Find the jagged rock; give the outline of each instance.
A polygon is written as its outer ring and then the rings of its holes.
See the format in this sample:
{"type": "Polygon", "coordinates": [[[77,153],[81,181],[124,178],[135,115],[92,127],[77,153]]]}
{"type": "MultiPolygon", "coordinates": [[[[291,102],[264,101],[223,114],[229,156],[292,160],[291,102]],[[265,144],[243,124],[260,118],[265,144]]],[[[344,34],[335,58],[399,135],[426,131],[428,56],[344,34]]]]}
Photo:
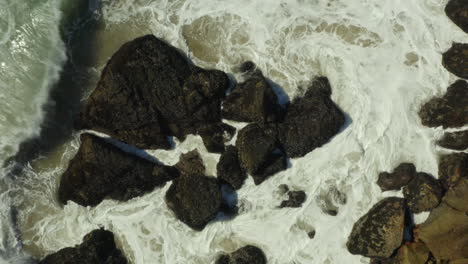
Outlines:
{"type": "Polygon", "coordinates": [[[464,212],[468,212],[468,178],[462,178],[449,189],[442,200],[448,205],[457,210],[464,212]]]}
{"type": "Polygon", "coordinates": [[[445,68],[450,72],[463,79],[468,79],[468,44],[462,43],[453,43],[451,48],[445,52],[442,56],[442,63],[445,68]]]}
{"type": "Polygon", "coordinates": [[[125,152],[112,144],[107,142],[103,139],[91,134],[81,134],[81,145],[75,157],[71,160],[67,169],[62,176],[58,192],[59,201],[64,204],[71,200],[83,206],[94,206],[100,203],[104,199],[108,198],[121,201],[125,201],[152,191],[155,187],[160,186],[179,175],[177,169],[167,166],[156,164],[147,160],[125,152]]]}
{"type": "Polygon", "coordinates": [[[464,259],[468,258],[468,214],[454,209],[442,202],[441,205],[432,211],[427,220],[422,224],[417,227],[416,232],[418,238],[424,242],[438,262],[464,259]]]}
{"type": "Polygon", "coordinates": [[[195,175],[183,175],[174,180],[172,184],[166,193],[166,204],[175,214],[178,219],[195,230],[201,230],[212,220],[213,220],[221,209],[223,200],[220,186],[215,178],[209,177],[202,175],[195,175]]]}
{"type": "Polygon", "coordinates": [[[288,106],[283,122],[279,126],[279,139],[289,157],[302,157],[312,150],[325,144],[334,136],[339,132],[340,128],[344,125],[345,119],[344,115],[331,99],[331,87],[326,77],[319,77],[314,80],[312,84],[303,97],[295,98],[292,103],[288,106]]]}
{"type": "Polygon", "coordinates": [[[205,70],[189,63],[185,57],[175,48],[152,35],[147,35],[124,44],[111,58],[104,69],[97,86],[87,101],[85,107],[81,113],[76,125],[80,129],[90,129],[105,133],[125,142],[144,149],[155,148],[162,148],[167,149],[172,147],[166,136],[175,136],[182,140],[189,134],[194,134],[203,126],[216,125],[221,122],[221,114],[220,110],[221,102],[229,85],[229,80],[225,72],[214,70],[205,70]]]}
{"type": "Polygon", "coordinates": [[[288,194],[288,200],[283,200],[279,208],[290,207],[294,208],[301,207],[302,203],[304,203],[306,199],[306,193],[303,191],[290,191],[286,194],[288,194]]]}
{"type": "Polygon", "coordinates": [[[225,143],[231,140],[236,131],[234,127],[224,123],[219,123],[221,124],[213,125],[211,124],[207,126],[202,127],[198,130],[198,134],[201,136],[205,146],[208,151],[214,153],[222,153],[225,149],[225,143]]]}
{"type": "Polygon", "coordinates": [[[453,153],[455,154],[443,155],[440,158],[438,167],[439,173],[439,180],[444,188],[446,190],[455,185],[460,179],[464,178],[468,178],[468,153],[453,153]]]}
{"type": "Polygon", "coordinates": [[[436,207],[440,204],[443,194],[443,190],[440,184],[437,179],[428,174],[424,173],[417,173],[413,180],[410,181],[407,186],[403,187],[403,194],[407,201],[407,205],[411,212],[416,214],[421,212],[428,211],[436,207]]]}
{"type": "Polygon", "coordinates": [[[244,170],[239,164],[238,151],[235,146],[227,146],[226,150],[221,156],[219,161],[217,165],[217,175],[218,179],[231,185],[236,190],[240,189],[244,183],[245,179],[247,178],[247,174],[244,170]]]}
{"type": "Polygon", "coordinates": [[[464,31],[468,34],[468,2],[465,0],[450,0],[446,6],[445,8],[445,12],[448,17],[458,26],[464,31]]]}
{"type": "Polygon", "coordinates": [[[223,255],[218,258],[215,264],[266,264],[267,260],[263,252],[260,248],[254,246],[248,245],[243,247],[228,255],[223,255]]]}
{"type": "Polygon", "coordinates": [[[204,175],[205,173],[205,168],[204,163],[200,155],[196,149],[193,150],[188,152],[180,155],[179,162],[174,166],[182,173],[188,175],[204,175]]]}
{"type": "Polygon", "coordinates": [[[402,244],[405,220],[405,206],[404,199],[395,197],[389,197],[380,201],[369,210],[369,212],[359,219],[354,225],[351,233],[346,244],[349,251],[353,254],[359,254],[367,257],[384,258],[390,257],[395,250],[402,244]]]}
{"type": "Polygon", "coordinates": [[[287,168],[287,159],[281,152],[279,149],[279,145],[275,137],[270,134],[267,128],[253,122],[252,124],[248,125],[239,131],[236,143],[239,154],[239,160],[242,167],[253,176],[254,181],[257,185],[264,181],[268,177],[278,172],[287,168]]]}
{"type": "Polygon", "coordinates": [[[98,229],[87,234],[83,239],[82,244],[72,247],[64,248],[53,254],[47,256],[38,264],[105,264],[128,264],[127,260],[120,250],[116,248],[113,233],[102,229],[98,229]]]}
{"type": "Polygon", "coordinates": [[[433,98],[423,105],[419,113],[423,125],[433,127],[443,126],[443,128],[456,127],[460,127],[468,123],[468,83],[463,80],[458,80],[447,88],[446,94],[442,97],[433,98]]]}
{"type": "Polygon", "coordinates": [[[468,148],[468,130],[464,130],[466,131],[450,132],[446,132],[442,138],[437,142],[438,145],[443,147],[445,148],[457,150],[464,150],[468,148]]]}
{"type": "Polygon", "coordinates": [[[411,163],[401,163],[394,169],[393,173],[383,172],[379,174],[377,184],[381,189],[382,191],[395,190],[400,190],[400,188],[406,185],[413,179],[416,174],[416,170],[415,166],[411,163]]]}
{"type": "Polygon", "coordinates": [[[249,74],[249,77],[243,82],[237,85],[237,87],[228,95],[223,103],[222,116],[226,119],[243,122],[255,122],[264,123],[277,121],[281,109],[280,108],[277,97],[272,88],[259,69],[249,74]]]}

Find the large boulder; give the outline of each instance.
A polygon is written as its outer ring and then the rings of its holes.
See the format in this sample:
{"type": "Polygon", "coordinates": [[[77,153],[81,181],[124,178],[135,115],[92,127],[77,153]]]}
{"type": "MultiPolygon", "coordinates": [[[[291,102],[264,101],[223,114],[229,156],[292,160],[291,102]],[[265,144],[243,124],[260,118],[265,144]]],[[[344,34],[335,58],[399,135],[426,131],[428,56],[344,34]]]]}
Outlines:
{"type": "Polygon", "coordinates": [[[468,154],[463,152],[459,153],[455,153],[441,156],[439,162],[438,166],[439,174],[439,179],[441,183],[445,190],[447,190],[451,187],[455,185],[459,180],[463,178],[468,179],[468,154]]]}
{"type": "Polygon", "coordinates": [[[225,151],[221,156],[219,161],[217,165],[217,178],[221,181],[230,184],[233,188],[237,190],[241,188],[244,183],[245,179],[247,178],[247,174],[244,169],[240,165],[238,155],[238,149],[234,146],[228,146],[225,151]]]}
{"type": "Polygon", "coordinates": [[[295,98],[288,107],[283,121],[279,126],[279,139],[289,157],[301,157],[318,147],[320,147],[329,141],[332,137],[336,135],[345,122],[344,114],[330,98],[331,92],[331,88],[327,77],[319,77],[314,80],[303,97],[295,98]]]}
{"type": "Polygon", "coordinates": [[[382,258],[389,258],[394,252],[403,242],[403,237],[405,221],[405,204],[404,199],[395,197],[389,197],[380,201],[369,210],[369,212],[359,219],[354,225],[351,233],[346,244],[349,251],[353,254],[359,254],[367,257],[382,258]]]}
{"type": "Polygon", "coordinates": [[[166,193],[166,204],[174,213],[177,218],[184,223],[195,230],[202,230],[209,222],[215,218],[221,209],[223,200],[220,186],[215,178],[209,177],[202,175],[183,175],[174,180],[172,184],[166,193]]]}
{"type": "Polygon", "coordinates": [[[222,112],[223,118],[243,122],[255,122],[264,123],[277,121],[281,109],[280,108],[277,97],[271,86],[264,77],[260,70],[257,70],[250,73],[245,81],[237,85],[232,92],[228,95],[223,103],[223,107],[222,112]]]}
{"type": "Polygon", "coordinates": [[[417,173],[413,180],[408,183],[408,185],[403,188],[403,193],[405,198],[407,202],[408,207],[412,213],[419,213],[430,210],[436,207],[440,204],[443,194],[443,190],[438,180],[428,174],[424,173],[417,173]]]}
{"type": "Polygon", "coordinates": [[[87,234],[83,239],[82,244],[72,247],[64,248],[55,253],[49,255],[39,262],[39,264],[117,264],[128,264],[127,260],[120,250],[116,248],[113,233],[102,229],[98,229],[87,234]]]}
{"type": "Polygon", "coordinates": [[[67,169],[62,176],[59,187],[58,194],[59,201],[64,204],[71,200],[83,206],[94,206],[100,203],[104,199],[108,198],[121,201],[125,201],[152,191],[155,187],[160,186],[179,175],[177,169],[167,166],[156,164],[147,160],[128,153],[101,138],[91,134],[82,134],[80,138],[81,140],[81,145],[75,157],[70,161],[67,169]]]}
{"type": "Polygon", "coordinates": [[[223,255],[218,258],[215,264],[266,264],[267,260],[263,252],[260,248],[251,245],[247,245],[227,255],[223,255]]]}
{"type": "Polygon", "coordinates": [[[450,0],[446,6],[445,8],[445,12],[448,17],[458,26],[464,31],[468,34],[468,1],[464,0],[450,0]]]}
{"type": "Polygon", "coordinates": [[[442,97],[433,98],[423,105],[419,113],[423,125],[433,127],[443,126],[443,128],[456,127],[461,127],[468,123],[468,83],[463,80],[458,80],[447,88],[446,94],[442,97]]]}
{"type": "Polygon", "coordinates": [[[77,128],[84,129],[91,129],[105,133],[125,142],[145,149],[162,148],[167,149],[171,147],[168,136],[175,136],[182,140],[189,134],[197,134],[201,127],[205,128],[210,125],[217,126],[221,121],[221,101],[229,84],[228,76],[223,72],[215,70],[205,70],[190,63],[178,50],[152,35],[148,35],[136,39],[125,44],[114,54],[105,67],[96,88],[89,97],[83,110],[77,122],[77,128]]]}
{"type": "Polygon", "coordinates": [[[465,131],[451,132],[446,132],[442,138],[436,143],[440,146],[441,146],[445,148],[457,150],[464,150],[468,148],[468,130],[463,130],[465,131]]]}
{"type": "Polygon", "coordinates": [[[378,177],[377,185],[379,186],[382,191],[395,190],[399,190],[406,185],[414,178],[416,174],[416,170],[415,166],[411,163],[401,163],[396,167],[392,173],[384,172],[380,173],[378,177]]]}
{"type": "Polygon", "coordinates": [[[445,68],[450,72],[463,79],[468,79],[468,44],[462,43],[453,43],[451,48],[444,53],[442,57],[442,63],[445,68]]]}

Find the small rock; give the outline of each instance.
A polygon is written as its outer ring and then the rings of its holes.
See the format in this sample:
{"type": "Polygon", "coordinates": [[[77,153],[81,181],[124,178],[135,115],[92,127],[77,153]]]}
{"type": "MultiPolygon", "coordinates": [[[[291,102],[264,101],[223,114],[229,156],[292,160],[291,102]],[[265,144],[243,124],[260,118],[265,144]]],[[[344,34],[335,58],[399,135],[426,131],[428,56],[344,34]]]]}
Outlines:
{"type": "Polygon", "coordinates": [[[402,163],[396,167],[392,173],[383,172],[379,174],[377,184],[381,189],[382,191],[395,190],[399,190],[406,185],[413,179],[416,174],[416,170],[415,166],[411,163],[402,163]]]}
{"type": "Polygon", "coordinates": [[[245,73],[254,71],[256,67],[255,63],[254,63],[251,61],[247,61],[243,63],[242,63],[239,68],[239,69],[241,73],[245,73]]]}
{"type": "Polygon", "coordinates": [[[304,203],[306,199],[306,193],[303,191],[290,191],[287,193],[289,198],[286,200],[282,201],[280,208],[289,207],[296,208],[301,207],[302,203],[304,203]]]}
{"type": "Polygon", "coordinates": [[[458,26],[464,31],[468,34],[468,2],[465,0],[450,0],[446,6],[445,11],[446,15],[458,26]]]}
{"type": "Polygon", "coordinates": [[[314,239],[316,234],[316,231],[314,230],[310,231],[307,233],[307,234],[310,239],[314,239]]]}
{"type": "Polygon", "coordinates": [[[415,214],[423,212],[428,211],[436,207],[440,204],[443,194],[442,188],[439,182],[435,178],[428,174],[424,173],[417,173],[415,178],[406,186],[403,189],[403,194],[407,201],[408,208],[415,214]]]}
{"type": "Polygon", "coordinates": [[[236,129],[229,125],[224,123],[220,123],[220,124],[204,126],[200,128],[198,132],[202,138],[202,139],[207,150],[212,153],[222,153],[225,148],[225,143],[231,140],[235,133],[236,129]]]}
{"type": "Polygon", "coordinates": [[[456,150],[464,150],[468,148],[468,130],[464,130],[466,131],[450,132],[446,132],[442,138],[437,142],[438,145],[445,148],[456,150]]]}
{"type": "Polygon", "coordinates": [[[451,48],[444,53],[442,57],[442,63],[445,68],[450,72],[463,79],[468,79],[468,44],[462,43],[453,43],[451,48]]]}
{"type": "Polygon", "coordinates": [[[241,188],[247,176],[246,172],[241,167],[239,163],[238,152],[237,148],[234,146],[227,146],[226,150],[221,156],[219,161],[217,165],[217,177],[218,179],[231,185],[235,189],[237,190],[241,188]]]}
{"type": "Polygon", "coordinates": [[[455,154],[443,155],[440,158],[438,167],[439,173],[439,180],[445,190],[448,190],[450,187],[455,185],[460,179],[464,178],[468,178],[468,153],[453,153],[455,154]]]}
{"type": "Polygon", "coordinates": [[[223,255],[219,257],[215,264],[266,264],[267,262],[266,258],[263,252],[260,248],[250,245],[248,245],[243,247],[228,255],[223,255]]]}
{"type": "Polygon", "coordinates": [[[279,188],[279,192],[281,195],[286,194],[289,190],[289,186],[286,184],[282,184],[277,188],[279,188]]]}
{"type": "Polygon", "coordinates": [[[128,264],[127,260],[120,250],[116,247],[113,233],[102,229],[98,229],[87,234],[83,239],[83,243],[72,248],[72,247],[64,248],[55,253],[49,255],[39,262],[39,264],[104,264],[128,264]]]}
{"type": "Polygon", "coordinates": [[[174,180],[172,184],[166,193],[166,204],[175,214],[178,219],[195,230],[201,230],[212,220],[216,217],[217,213],[221,210],[223,199],[221,189],[216,179],[202,175],[182,175],[182,176],[174,180]]]}
{"type": "Polygon", "coordinates": [[[390,197],[382,200],[372,207],[369,212],[359,219],[354,225],[351,233],[346,244],[349,251],[353,254],[359,254],[367,257],[382,258],[389,258],[397,248],[402,245],[405,219],[405,206],[404,199],[395,197],[390,197]]]}
{"type": "Polygon", "coordinates": [[[188,175],[204,175],[205,171],[205,168],[204,163],[199,153],[196,149],[195,149],[191,151],[180,155],[179,162],[174,166],[182,173],[188,175]]]}

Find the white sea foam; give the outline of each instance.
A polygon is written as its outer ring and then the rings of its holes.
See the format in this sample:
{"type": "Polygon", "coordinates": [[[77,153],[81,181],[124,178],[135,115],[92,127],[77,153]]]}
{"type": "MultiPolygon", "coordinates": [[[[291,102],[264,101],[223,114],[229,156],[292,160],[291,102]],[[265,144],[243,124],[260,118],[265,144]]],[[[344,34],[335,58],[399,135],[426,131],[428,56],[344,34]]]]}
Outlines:
{"type": "MultiPolygon", "coordinates": [[[[423,127],[417,115],[420,105],[433,96],[442,95],[455,78],[441,66],[441,53],[449,48],[453,41],[468,42],[466,35],[449,20],[442,11],[448,0],[402,1],[331,0],[295,0],[283,1],[245,0],[235,1],[155,0],[103,0],[103,14],[108,30],[128,24],[146,25],[140,32],[151,32],[188,53],[193,61],[199,65],[231,72],[243,60],[253,60],[272,81],[280,85],[291,98],[302,92],[297,87],[305,84],[317,75],[327,75],[333,88],[333,99],[349,117],[346,127],[327,144],[303,157],[291,161],[291,168],[272,177],[257,187],[250,177],[238,194],[238,202],[241,207],[240,214],[230,221],[215,221],[200,232],[193,231],[175,218],[164,202],[164,195],[168,185],[147,195],[124,202],[106,200],[94,208],[84,208],[71,202],[63,208],[58,205],[55,198],[59,178],[79,146],[78,137],[44,158],[35,162],[21,180],[17,197],[23,197],[19,219],[24,241],[31,253],[40,257],[64,247],[79,243],[83,235],[99,226],[112,230],[125,253],[134,264],[153,263],[179,264],[186,263],[211,263],[221,251],[231,251],[246,244],[253,244],[263,248],[271,264],[308,263],[367,263],[366,259],[348,253],[345,244],[354,222],[382,197],[402,194],[395,192],[381,193],[375,182],[378,172],[391,170],[401,162],[413,162],[418,170],[437,175],[437,156],[440,151],[433,144],[443,130],[423,127]],[[283,197],[277,192],[279,184],[288,184],[293,188],[305,190],[309,196],[301,209],[276,209],[283,197]],[[321,199],[334,188],[346,194],[346,204],[338,205],[338,216],[326,215],[320,206],[321,199]],[[309,239],[306,232],[316,229],[315,239],[309,239]]],[[[190,136],[173,151],[148,151],[165,164],[175,164],[181,153],[197,148],[202,154],[210,175],[214,175],[219,155],[207,153],[199,136],[190,136]]],[[[130,34],[121,36],[122,43],[130,34]]]]}

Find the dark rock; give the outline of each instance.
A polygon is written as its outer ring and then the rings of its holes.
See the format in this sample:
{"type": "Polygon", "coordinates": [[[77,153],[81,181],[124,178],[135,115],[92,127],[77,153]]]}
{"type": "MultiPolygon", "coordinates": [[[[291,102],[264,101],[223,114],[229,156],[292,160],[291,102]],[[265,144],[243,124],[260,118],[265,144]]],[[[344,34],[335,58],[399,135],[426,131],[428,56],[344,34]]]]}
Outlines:
{"type": "Polygon", "coordinates": [[[419,242],[412,243],[407,243],[401,246],[396,253],[396,255],[390,258],[386,259],[373,259],[370,263],[379,264],[427,264],[430,257],[430,253],[427,247],[423,243],[419,242]]]}
{"type": "Polygon", "coordinates": [[[465,0],[450,0],[446,6],[445,8],[445,12],[448,17],[458,26],[464,31],[468,34],[468,2],[465,0]]]}
{"type": "Polygon", "coordinates": [[[190,227],[196,230],[202,230],[210,221],[214,219],[221,208],[223,200],[220,186],[215,178],[199,175],[182,175],[182,176],[174,180],[166,194],[166,201],[167,205],[175,214],[178,219],[190,227]]]}
{"type": "Polygon", "coordinates": [[[309,231],[307,234],[310,239],[311,239],[315,238],[316,232],[315,230],[311,230],[313,231],[309,231]]]}
{"type": "Polygon", "coordinates": [[[416,170],[415,166],[411,163],[402,163],[396,167],[392,173],[383,172],[379,174],[377,184],[381,189],[382,191],[395,190],[400,190],[400,188],[406,185],[413,179],[416,174],[416,170]]]}
{"type": "Polygon", "coordinates": [[[442,138],[437,142],[438,145],[443,147],[445,148],[457,150],[464,150],[468,148],[468,130],[464,130],[466,131],[450,132],[446,132],[442,138]]]}
{"type": "Polygon", "coordinates": [[[264,123],[277,121],[281,109],[280,108],[277,97],[271,86],[267,81],[261,72],[258,70],[250,74],[251,75],[243,82],[238,84],[229,95],[228,95],[223,103],[222,116],[226,119],[243,122],[255,122],[264,123]]]}
{"type": "Polygon", "coordinates": [[[444,53],[442,57],[442,63],[445,68],[450,72],[463,79],[468,79],[468,44],[462,43],[453,43],[451,48],[444,53]]]}
{"type": "Polygon", "coordinates": [[[87,234],[83,239],[83,243],[72,248],[73,247],[64,248],[53,254],[47,256],[38,264],[117,264],[127,264],[128,262],[120,250],[116,248],[113,233],[102,229],[98,229],[87,234]]]}
{"type": "Polygon", "coordinates": [[[397,248],[402,244],[405,218],[405,206],[404,199],[395,197],[390,197],[382,200],[372,207],[369,212],[359,219],[354,225],[351,233],[346,244],[349,251],[353,254],[359,254],[367,257],[384,258],[390,257],[397,248]]]}
{"type": "Polygon", "coordinates": [[[314,80],[311,86],[303,97],[295,98],[289,106],[285,115],[284,120],[279,127],[280,140],[288,156],[293,157],[302,157],[312,150],[325,144],[335,135],[339,132],[345,121],[344,115],[341,111],[330,98],[331,92],[331,87],[326,77],[319,77],[314,80]]]}
{"type": "Polygon", "coordinates": [[[462,80],[458,80],[447,88],[446,94],[442,97],[433,98],[423,105],[419,113],[423,125],[433,127],[443,126],[443,128],[454,127],[460,127],[468,123],[468,83],[462,80]]]}
{"type": "Polygon", "coordinates": [[[219,161],[217,165],[217,177],[218,179],[231,185],[236,190],[240,189],[244,183],[245,179],[247,178],[247,174],[244,170],[239,164],[238,151],[235,146],[227,146],[225,152],[221,156],[219,161]]]}
{"type": "Polygon", "coordinates": [[[256,67],[255,63],[254,63],[251,61],[247,61],[243,63],[242,63],[239,68],[240,72],[245,73],[254,71],[256,67]]]}
{"type": "Polygon", "coordinates": [[[71,160],[67,169],[62,176],[58,192],[59,200],[64,205],[69,199],[83,206],[94,206],[100,203],[104,199],[108,198],[121,201],[125,201],[152,191],[155,187],[160,186],[179,175],[177,169],[167,166],[156,164],[147,160],[125,152],[112,144],[107,142],[103,139],[91,134],[81,134],[81,145],[75,157],[71,160]]]}
{"type": "Polygon", "coordinates": [[[216,125],[221,122],[220,106],[226,90],[229,85],[229,79],[225,73],[217,70],[205,70],[190,64],[187,60],[178,50],[152,35],[148,35],[136,39],[125,44],[112,56],[102,73],[99,83],[87,101],[85,108],[81,113],[76,128],[96,130],[108,134],[125,142],[144,149],[153,148],[170,148],[171,145],[166,136],[175,136],[182,140],[189,134],[195,134],[201,126],[216,125]]]}
{"type": "Polygon", "coordinates": [[[439,182],[435,178],[428,174],[424,173],[417,173],[416,177],[406,186],[403,189],[403,194],[407,201],[407,205],[411,212],[416,214],[421,212],[428,211],[436,207],[440,204],[443,194],[443,190],[439,182]]]}
{"type": "Polygon", "coordinates": [[[255,246],[247,245],[228,255],[223,255],[218,258],[215,264],[266,264],[267,260],[262,250],[255,246]]]}
{"type": "Polygon", "coordinates": [[[234,127],[224,123],[218,123],[220,124],[204,126],[200,128],[198,132],[202,139],[206,148],[209,152],[216,153],[222,153],[225,149],[225,143],[231,140],[236,131],[234,127]]]}
{"type": "Polygon", "coordinates": [[[279,208],[290,207],[294,208],[301,207],[302,203],[304,203],[306,199],[306,193],[303,191],[289,191],[288,194],[288,200],[283,200],[279,208]]]}
{"type": "Polygon", "coordinates": [[[438,167],[439,173],[439,180],[446,191],[451,187],[455,185],[459,180],[463,178],[468,179],[468,153],[457,153],[446,155],[442,155],[440,158],[438,167]]]}
{"type": "Polygon", "coordinates": [[[205,173],[205,168],[204,163],[200,155],[196,149],[195,149],[191,151],[180,155],[179,162],[174,166],[182,173],[188,175],[204,175],[205,173]]]}
{"type": "Polygon", "coordinates": [[[328,210],[323,210],[323,212],[331,216],[336,216],[338,213],[337,209],[326,209],[328,210]]]}
{"type": "Polygon", "coordinates": [[[249,173],[253,176],[255,184],[259,184],[264,181],[267,177],[287,168],[287,162],[286,158],[279,150],[279,145],[275,137],[268,134],[268,129],[258,124],[254,123],[249,125],[248,125],[239,131],[236,143],[238,148],[240,165],[249,173]]]}

